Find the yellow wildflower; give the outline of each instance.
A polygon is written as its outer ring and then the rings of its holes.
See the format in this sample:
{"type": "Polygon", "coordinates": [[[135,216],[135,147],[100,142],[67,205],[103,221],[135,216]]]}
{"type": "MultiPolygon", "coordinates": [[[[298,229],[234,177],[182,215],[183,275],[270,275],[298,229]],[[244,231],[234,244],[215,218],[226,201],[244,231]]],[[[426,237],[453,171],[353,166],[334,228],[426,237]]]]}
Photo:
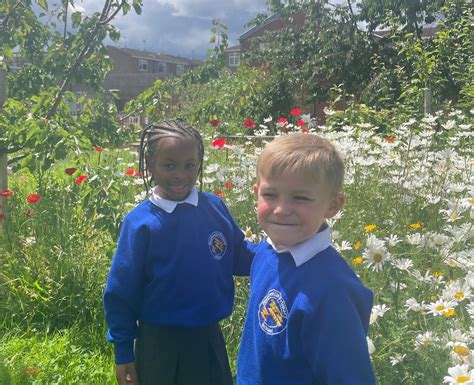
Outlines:
{"type": "Polygon", "coordinates": [[[370,232],[376,229],[377,225],[375,224],[369,224],[364,227],[364,232],[370,232]]]}

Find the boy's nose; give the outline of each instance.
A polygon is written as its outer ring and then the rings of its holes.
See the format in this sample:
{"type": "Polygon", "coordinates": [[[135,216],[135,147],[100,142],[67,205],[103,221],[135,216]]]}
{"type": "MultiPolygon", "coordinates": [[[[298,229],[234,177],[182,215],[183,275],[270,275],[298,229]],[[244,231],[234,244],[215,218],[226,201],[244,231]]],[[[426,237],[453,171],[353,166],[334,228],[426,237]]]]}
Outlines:
{"type": "Polygon", "coordinates": [[[278,201],[274,209],[274,213],[280,215],[288,215],[290,212],[291,214],[291,207],[287,202],[283,201],[278,201]]]}

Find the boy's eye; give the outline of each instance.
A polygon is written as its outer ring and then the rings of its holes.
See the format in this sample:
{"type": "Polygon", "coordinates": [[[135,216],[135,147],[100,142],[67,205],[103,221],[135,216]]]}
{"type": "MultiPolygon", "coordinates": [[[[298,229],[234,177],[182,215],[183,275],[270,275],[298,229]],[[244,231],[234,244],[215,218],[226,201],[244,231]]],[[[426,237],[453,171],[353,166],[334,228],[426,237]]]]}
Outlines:
{"type": "Polygon", "coordinates": [[[310,198],[303,196],[295,196],[294,199],[298,201],[309,201],[310,199],[310,198]]]}
{"type": "Polygon", "coordinates": [[[175,165],[171,163],[166,163],[168,164],[164,164],[161,166],[167,169],[172,169],[176,166],[175,165]]]}
{"type": "Polygon", "coordinates": [[[195,163],[190,163],[186,165],[186,168],[189,169],[193,169],[197,166],[196,165],[195,163]]]}

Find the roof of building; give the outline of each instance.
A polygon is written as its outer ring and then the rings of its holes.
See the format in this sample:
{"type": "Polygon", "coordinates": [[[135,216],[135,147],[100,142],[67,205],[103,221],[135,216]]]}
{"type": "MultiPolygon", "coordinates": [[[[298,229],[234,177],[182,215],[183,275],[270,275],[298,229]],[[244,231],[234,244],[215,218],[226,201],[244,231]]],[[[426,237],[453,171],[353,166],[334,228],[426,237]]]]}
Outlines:
{"type": "Polygon", "coordinates": [[[225,49],[224,48],[224,52],[240,52],[242,49],[241,45],[239,44],[232,46],[225,49]]]}
{"type": "MultiPolygon", "coordinates": [[[[422,30],[421,37],[423,39],[428,39],[434,36],[441,29],[436,25],[425,25],[427,26],[422,26],[422,30]]],[[[393,31],[391,30],[374,30],[374,35],[380,38],[387,37],[391,35],[393,31]]]]}
{"type": "Polygon", "coordinates": [[[188,65],[199,65],[203,63],[202,61],[183,57],[166,54],[134,49],[128,48],[124,48],[111,46],[107,46],[107,49],[114,49],[119,50],[133,57],[141,59],[157,61],[177,64],[188,65]]]}
{"type": "Polygon", "coordinates": [[[279,19],[282,17],[275,15],[273,15],[268,18],[262,23],[258,25],[255,26],[240,36],[239,40],[245,39],[253,35],[264,28],[269,24],[270,24],[274,21],[279,19]]]}

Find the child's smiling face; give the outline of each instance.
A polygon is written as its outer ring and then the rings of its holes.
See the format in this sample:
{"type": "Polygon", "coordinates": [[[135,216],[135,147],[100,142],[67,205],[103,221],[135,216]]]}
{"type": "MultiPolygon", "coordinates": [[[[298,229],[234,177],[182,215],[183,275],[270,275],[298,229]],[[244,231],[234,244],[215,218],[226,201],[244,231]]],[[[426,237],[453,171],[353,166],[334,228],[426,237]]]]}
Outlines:
{"type": "Polygon", "coordinates": [[[153,152],[152,156],[149,160],[149,170],[153,177],[154,182],[157,186],[156,191],[160,197],[166,199],[174,201],[182,201],[188,196],[193,186],[195,185],[199,170],[199,154],[198,145],[195,140],[188,138],[182,138],[169,137],[160,139],[153,152]]]}
{"type": "Polygon", "coordinates": [[[319,183],[306,181],[300,177],[290,175],[271,178],[261,178],[259,184],[254,187],[257,197],[257,217],[262,228],[278,248],[287,248],[310,238],[318,231],[327,218],[334,216],[343,207],[344,199],[342,194],[331,195],[324,186],[319,183]]]}

